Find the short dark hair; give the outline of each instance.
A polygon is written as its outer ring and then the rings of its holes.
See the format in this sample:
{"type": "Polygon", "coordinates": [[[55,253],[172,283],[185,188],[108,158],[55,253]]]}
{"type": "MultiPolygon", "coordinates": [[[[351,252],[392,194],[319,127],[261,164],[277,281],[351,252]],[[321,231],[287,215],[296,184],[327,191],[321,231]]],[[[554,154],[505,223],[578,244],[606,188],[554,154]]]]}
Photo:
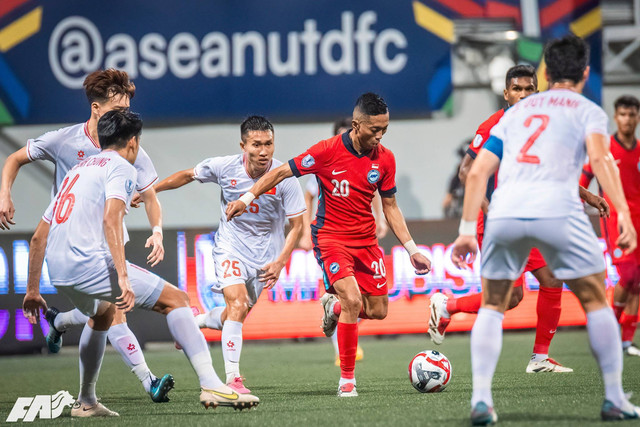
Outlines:
{"type": "Polygon", "coordinates": [[[571,34],[558,39],[554,39],[548,42],[545,48],[544,57],[549,78],[551,83],[566,80],[570,80],[576,83],[580,82],[583,78],[585,69],[587,68],[589,61],[589,47],[583,39],[571,34]]]}
{"type": "Polygon", "coordinates": [[[269,121],[269,120],[262,116],[255,115],[246,118],[241,125],[241,139],[244,141],[247,134],[251,131],[270,131],[274,133],[273,125],[269,121]]]}
{"type": "Polygon", "coordinates": [[[530,65],[521,64],[512,67],[507,71],[505,81],[505,88],[509,88],[512,79],[523,77],[529,77],[533,79],[533,84],[537,89],[538,83],[536,69],[530,65]]]}
{"type": "Polygon", "coordinates": [[[129,140],[133,137],[139,137],[142,131],[143,123],[138,113],[136,113],[124,108],[117,108],[106,113],[99,119],[97,127],[99,142],[102,149],[111,148],[124,148],[129,140]]]}
{"type": "Polygon", "coordinates": [[[125,95],[130,99],[134,97],[135,93],[135,87],[134,83],[130,81],[127,72],[111,68],[106,70],[97,70],[87,76],[84,81],[83,84],[89,103],[98,102],[103,104],[115,95],[125,95]]]}
{"type": "Polygon", "coordinates": [[[333,135],[337,135],[339,133],[339,129],[342,128],[350,129],[352,126],[352,118],[350,117],[344,117],[334,122],[333,129],[333,135]]]}
{"type": "Polygon", "coordinates": [[[625,95],[616,99],[614,106],[614,110],[616,110],[620,107],[632,108],[636,108],[636,110],[640,111],[640,101],[635,96],[629,95],[625,95]]]}
{"type": "Polygon", "coordinates": [[[380,115],[388,113],[388,107],[386,103],[382,97],[374,93],[369,92],[362,95],[357,99],[355,107],[357,109],[363,114],[369,116],[373,116],[380,115]]]}

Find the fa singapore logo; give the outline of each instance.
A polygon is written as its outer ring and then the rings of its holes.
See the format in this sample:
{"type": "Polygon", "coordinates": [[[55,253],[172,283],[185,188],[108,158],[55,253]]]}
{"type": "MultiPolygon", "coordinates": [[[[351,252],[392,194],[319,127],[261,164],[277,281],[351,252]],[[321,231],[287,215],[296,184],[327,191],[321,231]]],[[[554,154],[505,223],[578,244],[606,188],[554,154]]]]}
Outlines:
{"type": "Polygon", "coordinates": [[[34,397],[19,397],[16,401],[9,415],[5,421],[8,422],[16,422],[20,420],[27,422],[33,422],[37,416],[41,419],[54,419],[59,417],[62,413],[65,407],[71,407],[75,400],[68,391],[61,390],[52,396],[50,395],[37,395],[34,397]]]}

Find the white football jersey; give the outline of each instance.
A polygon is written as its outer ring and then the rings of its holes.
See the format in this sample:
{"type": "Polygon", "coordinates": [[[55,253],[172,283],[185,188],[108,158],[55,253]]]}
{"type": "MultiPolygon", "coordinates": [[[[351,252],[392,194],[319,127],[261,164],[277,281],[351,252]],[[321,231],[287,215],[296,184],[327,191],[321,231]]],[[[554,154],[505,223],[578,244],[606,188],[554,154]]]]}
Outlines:
{"type": "MultiPolygon", "coordinates": [[[[55,164],[55,176],[51,194],[52,198],[56,195],[63,179],[69,170],[81,161],[93,155],[98,154],[101,150],[99,143],[91,138],[88,128],[88,121],[46,133],[36,138],[27,140],[27,154],[30,160],[48,160],[55,164]]],[[[138,175],[136,186],[136,191],[142,193],[158,180],[155,168],[148,154],[140,147],[137,159],[134,164],[138,175]]]]}
{"type": "MultiPolygon", "coordinates": [[[[292,177],[285,179],[274,188],[253,201],[247,208],[244,214],[229,221],[226,220],[225,211],[228,203],[236,200],[250,189],[257,180],[250,177],[245,167],[245,160],[242,154],[230,156],[209,158],[198,164],[194,169],[194,178],[201,182],[211,182],[219,184],[221,188],[221,215],[219,227],[215,239],[215,246],[232,253],[248,265],[258,269],[275,260],[282,250],[285,241],[284,232],[285,219],[299,216],[306,211],[302,190],[296,178],[292,177]]],[[[280,166],[283,162],[273,159],[269,170],[280,166]]]]}
{"type": "Polygon", "coordinates": [[[579,197],[579,179],[586,156],[586,136],[592,134],[602,134],[608,137],[608,119],[603,109],[585,97],[570,90],[554,89],[531,95],[508,109],[497,125],[492,128],[491,135],[503,141],[503,151],[498,176],[498,185],[492,197],[488,217],[493,218],[543,218],[562,217],[584,210],[579,197]]]}
{"type": "Polygon", "coordinates": [[[104,234],[103,219],[106,200],[113,198],[122,200],[127,208],[131,202],[137,177],[136,169],[125,159],[113,150],[107,150],[83,160],[70,170],[64,178],[59,192],[50,204],[42,219],[51,224],[46,251],[46,258],[52,284],[56,286],[75,285],[84,282],[93,276],[96,271],[101,271],[106,259],[112,259],[104,234]]]}

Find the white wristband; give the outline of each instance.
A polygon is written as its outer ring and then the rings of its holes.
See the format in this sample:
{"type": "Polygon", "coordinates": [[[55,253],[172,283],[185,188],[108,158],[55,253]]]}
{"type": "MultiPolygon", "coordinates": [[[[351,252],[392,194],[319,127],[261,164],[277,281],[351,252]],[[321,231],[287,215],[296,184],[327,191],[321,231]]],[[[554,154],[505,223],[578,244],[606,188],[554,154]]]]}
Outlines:
{"type": "Polygon", "coordinates": [[[249,192],[246,192],[248,193],[243,194],[238,200],[242,201],[246,206],[250,206],[248,205],[255,199],[255,195],[253,193],[249,192]]]}
{"type": "Polygon", "coordinates": [[[476,236],[477,228],[477,221],[467,221],[463,219],[462,219],[460,223],[459,230],[459,235],[472,236],[476,236]]]}
{"type": "Polygon", "coordinates": [[[419,253],[419,250],[416,245],[414,241],[415,240],[411,240],[407,242],[403,244],[403,245],[409,254],[411,256],[412,256],[417,253],[419,253]]]}
{"type": "Polygon", "coordinates": [[[158,233],[162,236],[163,235],[163,231],[161,226],[154,226],[152,229],[152,234],[157,232],[158,233]]]}

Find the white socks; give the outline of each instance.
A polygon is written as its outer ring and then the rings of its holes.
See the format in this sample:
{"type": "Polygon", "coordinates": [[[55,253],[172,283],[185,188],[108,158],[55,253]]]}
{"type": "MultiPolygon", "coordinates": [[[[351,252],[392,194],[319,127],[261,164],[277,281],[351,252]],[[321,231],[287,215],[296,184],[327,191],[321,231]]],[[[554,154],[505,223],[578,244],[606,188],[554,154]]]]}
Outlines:
{"type": "Polygon", "coordinates": [[[333,344],[336,356],[339,356],[339,351],[337,333],[337,328],[335,332],[334,330],[334,334],[331,337],[332,344],[333,344]]]}
{"type": "Polygon", "coordinates": [[[621,379],[623,364],[622,350],[620,334],[618,323],[613,312],[610,308],[606,307],[586,314],[587,320],[587,329],[592,351],[600,367],[604,382],[606,399],[610,400],[616,407],[621,407],[626,401],[622,387],[621,379]]]}
{"type": "Polygon", "coordinates": [[[155,378],[147,366],[141,347],[137,339],[133,333],[128,327],[127,323],[124,323],[116,325],[112,325],[108,332],[108,338],[111,344],[120,354],[125,362],[142,383],[145,391],[150,392],[151,382],[155,378]]]}
{"type": "Polygon", "coordinates": [[[54,321],[54,328],[60,332],[64,332],[67,328],[79,325],[87,324],[89,317],[85,315],[76,308],[70,311],[64,312],[59,313],[56,317],[54,321]]]}
{"type": "Polygon", "coordinates": [[[548,354],[533,353],[531,359],[532,362],[541,362],[544,360],[548,359],[548,354]]]}
{"type": "Polygon", "coordinates": [[[227,383],[240,376],[239,369],[239,363],[242,347],[243,340],[242,337],[242,328],[243,324],[241,322],[226,320],[222,328],[221,344],[227,378],[227,383]]]}
{"type": "Polygon", "coordinates": [[[492,380],[501,351],[502,343],[502,325],[504,314],[490,309],[482,308],[478,311],[478,315],[471,332],[471,349],[472,377],[473,387],[471,404],[473,408],[479,402],[483,402],[493,408],[493,403],[491,389],[492,380]]]}
{"type": "Polygon", "coordinates": [[[202,388],[214,389],[222,385],[224,385],[217,375],[213,367],[210,353],[204,337],[196,325],[193,314],[190,308],[186,307],[181,307],[171,311],[166,317],[169,329],[174,339],[182,348],[198,377],[202,388]]]}
{"type": "Polygon", "coordinates": [[[221,318],[221,315],[225,308],[226,307],[215,307],[210,311],[206,314],[197,316],[198,325],[201,329],[204,327],[217,330],[222,330],[223,326],[221,318]]]}
{"type": "Polygon", "coordinates": [[[97,397],[95,391],[96,383],[98,378],[107,340],[107,331],[95,331],[86,324],[80,337],[79,348],[80,394],[79,392],[78,401],[91,406],[97,403],[97,397]]]}

